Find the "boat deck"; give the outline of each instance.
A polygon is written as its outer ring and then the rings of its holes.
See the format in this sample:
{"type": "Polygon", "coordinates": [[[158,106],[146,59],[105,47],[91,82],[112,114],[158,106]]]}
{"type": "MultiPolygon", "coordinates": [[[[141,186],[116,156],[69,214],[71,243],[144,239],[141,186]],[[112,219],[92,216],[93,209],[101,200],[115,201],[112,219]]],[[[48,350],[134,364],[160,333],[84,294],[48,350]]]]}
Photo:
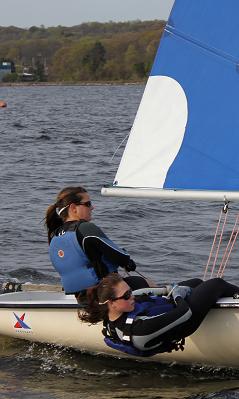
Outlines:
{"type": "Polygon", "coordinates": [[[59,308],[57,307],[64,308],[78,308],[83,306],[78,304],[76,299],[74,295],[65,295],[64,292],[56,292],[33,291],[29,292],[17,292],[2,294],[0,296],[0,308],[59,308]]]}
{"type": "MultiPolygon", "coordinates": [[[[36,291],[23,292],[19,292],[7,293],[0,295],[0,308],[65,308],[79,308],[84,306],[79,304],[78,304],[76,299],[74,295],[65,295],[64,292],[58,292],[36,291]]],[[[235,308],[239,307],[239,299],[235,299],[231,297],[227,297],[219,300],[215,306],[215,308],[235,308]]]]}

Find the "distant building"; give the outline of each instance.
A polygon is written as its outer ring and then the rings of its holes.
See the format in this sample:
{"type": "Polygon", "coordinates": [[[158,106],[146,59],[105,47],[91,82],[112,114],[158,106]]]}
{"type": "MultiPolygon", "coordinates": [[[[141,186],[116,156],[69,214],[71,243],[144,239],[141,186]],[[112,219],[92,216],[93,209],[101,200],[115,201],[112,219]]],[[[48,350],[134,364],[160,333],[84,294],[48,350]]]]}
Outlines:
{"type": "Polygon", "coordinates": [[[8,74],[15,72],[15,66],[13,62],[8,60],[0,60],[0,81],[2,81],[3,77],[8,74]]]}
{"type": "Polygon", "coordinates": [[[23,71],[21,75],[19,76],[21,76],[21,80],[24,81],[34,81],[35,79],[35,77],[34,72],[32,67],[26,67],[26,65],[23,69],[23,71]]]}

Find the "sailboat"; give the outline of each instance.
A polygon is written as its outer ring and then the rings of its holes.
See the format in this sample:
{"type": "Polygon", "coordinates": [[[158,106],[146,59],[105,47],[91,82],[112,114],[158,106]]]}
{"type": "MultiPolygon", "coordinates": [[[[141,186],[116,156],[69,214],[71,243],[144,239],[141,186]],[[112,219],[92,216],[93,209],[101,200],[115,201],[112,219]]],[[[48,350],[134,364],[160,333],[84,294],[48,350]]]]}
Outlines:
{"type": "MultiPolygon", "coordinates": [[[[167,24],[123,155],[113,185],[103,187],[101,195],[153,198],[164,198],[176,200],[209,200],[225,202],[239,200],[239,158],[237,153],[239,141],[239,114],[238,110],[239,76],[238,60],[239,56],[238,38],[239,34],[238,16],[239,10],[238,0],[226,0],[208,1],[176,0],[167,24]]],[[[44,287],[40,290],[15,290],[0,295],[0,334],[12,337],[70,347],[84,351],[118,357],[129,356],[106,346],[101,332],[103,324],[89,325],[80,322],[77,312],[81,309],[74,296],[65,295],[63,291],[52,291],[44,287]]],[[[239,367],[239,300],[232,298],[222,298],[209,313],[197,331],[186,339],[185,350],[159,354],[149,358],[141,358],[142,361],[173,362],[192,364],[204,364],[212,366],[239,367]]]]}

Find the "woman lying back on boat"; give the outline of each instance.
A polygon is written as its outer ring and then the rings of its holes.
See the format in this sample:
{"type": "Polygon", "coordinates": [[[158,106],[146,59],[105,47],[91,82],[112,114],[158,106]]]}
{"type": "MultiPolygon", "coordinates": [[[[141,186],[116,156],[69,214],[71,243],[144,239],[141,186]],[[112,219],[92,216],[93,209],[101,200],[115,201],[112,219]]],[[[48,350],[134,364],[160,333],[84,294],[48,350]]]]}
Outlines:
{"type": "Polygon", "coordinates": [[[90,293],[88,307],[84,313],[79,313],[79,316],[82,321],[95,324],[101,320],[105,321],[103,332],[106,337],[105,343],[114,348],[134,355],[145,356],[149,356],[161,352],[166,352],[179,349],[184,338],[194,333],[200,325],[207,314],[220,297],[231,296],[239,292],[239,288],[227,282],[220,278],[211,279],[204,282],[199,279],[193,279],[182,282],[173,288],[170,295],[166,297],[147,295],[134,296],[128,284],[119,275],[112,273],[103,279],[90,293]]]}
{"type": "MultiPolygon", "coordinates": [[[[135,271],[136,265],[127,252],[119,247],[105,235],[101,229],[91,222],[91,215],[94,208],[90,199],[88,192],[84,188],[80,187],[65,187],[58,195],[55,203],[48,207],[46,214],[46,224],[48,232],[48,240],[50,247],[50,257],[53,265],[59,273],[61,277],[63,288],[67,294],[75,294],[77,295],[89,287],[96,285],[104,276],[111,272],[116,272],[119,266],[123,267],[126,271],[135,271]]],[[[142,277],[134,276],[125,278],[133,289],[144,287],[148,287],[147,283],[142,277]]]]}

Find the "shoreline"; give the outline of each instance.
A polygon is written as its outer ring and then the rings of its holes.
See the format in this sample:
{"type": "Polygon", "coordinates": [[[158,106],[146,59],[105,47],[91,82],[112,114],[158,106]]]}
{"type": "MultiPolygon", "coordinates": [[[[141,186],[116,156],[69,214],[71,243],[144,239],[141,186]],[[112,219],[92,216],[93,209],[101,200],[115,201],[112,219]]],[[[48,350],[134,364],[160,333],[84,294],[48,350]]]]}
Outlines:
{"type": "Polygon", "coordinates": [[[125,81],[115,81],[87,82],[9,82],[3,83],[5,82],[0,82],[0,88],[3,87],[19,87],[46,86],[98,86],[107,85],[111,86],[118,85],[145,85],[147,80],[144,80],[140,81],[131,81],[133,82],[125,81]]]}

